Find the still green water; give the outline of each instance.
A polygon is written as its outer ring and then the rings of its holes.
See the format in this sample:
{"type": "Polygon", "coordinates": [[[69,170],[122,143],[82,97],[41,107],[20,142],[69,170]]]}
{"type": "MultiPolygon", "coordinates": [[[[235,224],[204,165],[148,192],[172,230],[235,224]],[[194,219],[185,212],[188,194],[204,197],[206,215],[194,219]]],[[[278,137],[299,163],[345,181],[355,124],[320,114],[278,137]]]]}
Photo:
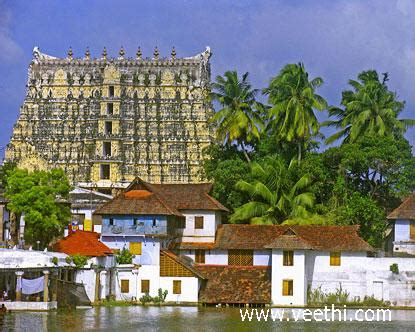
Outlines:
{"type": "Polygon", "coordinates": [[[239,309],[221,308],[173,307],[145,307],[135,306],[133,307],[100,307],[88,309],[81,309],[74,311],[40,312],[20,312],[8,313],[0,319],[1,328],[5,331],[117,331],[125,332],[130,331],[259,331],[334,331],[338,332],[347,331],[415,331],[415,310],[398,310],[392,311],[392,322],[386,322],[270,322],[242,322],[240,316],[239,309]]]}

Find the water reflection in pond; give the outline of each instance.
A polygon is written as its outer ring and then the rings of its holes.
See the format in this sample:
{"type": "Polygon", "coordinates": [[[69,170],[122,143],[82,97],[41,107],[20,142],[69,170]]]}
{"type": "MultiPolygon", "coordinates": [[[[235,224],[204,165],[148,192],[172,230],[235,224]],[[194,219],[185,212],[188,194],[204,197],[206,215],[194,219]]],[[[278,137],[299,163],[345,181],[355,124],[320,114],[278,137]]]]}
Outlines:
{"type": "Polygon", "coordinates": [[[239,309],[222,308],[224,309],[210,308],[184,307],[147,307],[135,306],[133,307],[100,307],[73,311],[43,312],[21,312],[9,313],[4,316],[0,317],[1,330],[12,331],[134,331],[255,331],[259,330],[308,331],[334,331],[338,332],[347,331],[415,331],[415,310],[400,310],[392,311],[392,322],[259,322],[242,322],[240,316],[239,309]]]}

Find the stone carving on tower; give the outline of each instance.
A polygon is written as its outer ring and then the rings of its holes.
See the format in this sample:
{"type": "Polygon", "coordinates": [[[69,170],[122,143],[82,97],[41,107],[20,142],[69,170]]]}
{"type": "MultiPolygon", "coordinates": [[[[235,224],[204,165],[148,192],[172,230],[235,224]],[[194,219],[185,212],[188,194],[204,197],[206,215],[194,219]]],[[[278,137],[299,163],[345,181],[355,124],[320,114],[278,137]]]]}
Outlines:
{"type": "Polygon", "coordinates": [[[83,58],[76,58],[70,48],[66,58],[58,58],[42,53],[36,46],[33,51],[33,59],[29,67],[26,97],[20,111],[19,117],[14,126],[11,140],[6,149],[6,160],[16,162],[18,166],[33,169],[63,168],[74,185],[99,188],[103,190],[123,187],[137,176],[147,181],[157,183],[190,183],[202,181],[202,149],[213,141],[213,132],[207,121],[213,111],[207,96],[210,92],[210,48],[194,57],[178,58],[174,47],[169,58],[163,58],[156,47],[152,56],[144,58],[139,47],[135,58],[127,58],[122,47],[117,58],[110,58],[105,48],[100,58],[92,58],[88,47],[83,58]]]}

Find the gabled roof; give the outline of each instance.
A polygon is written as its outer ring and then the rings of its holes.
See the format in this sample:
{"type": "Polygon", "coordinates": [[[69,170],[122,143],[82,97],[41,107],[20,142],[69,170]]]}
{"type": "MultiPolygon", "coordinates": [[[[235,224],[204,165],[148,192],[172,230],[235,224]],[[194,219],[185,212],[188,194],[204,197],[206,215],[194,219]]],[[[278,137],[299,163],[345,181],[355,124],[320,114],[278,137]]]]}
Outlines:
{"type": "Polygon", "coordinates": [[[266,266],[225,266],[203,265],[198,265],[197,269],[208,279],[206,283],[202,284],[199,294],[199,301],[205,303],[237,303],[244,304],[248,303],[265,304],[271,302],[271,268],[266,266]]]}
{"type": "Polygon", "coordinates": [[[96,210],[94,214],[109,215],[149,215],[173,215],[182,216],[181,210],[187,209],[204,210],[212,210],[227,211],[227,209],[217,201],[208,195],[211,188],[211,184],[151,184],[137,178],[121,193],[112,200],[106,203],[96,210]]]}
{"type": "Polygon", "coordinates": [[[180,265],[187,270],[196,277],[198,277],[202,279],[206,279],[204,275],[200,273],[200,271],[193,266],[190,261],[187,260],[183,257],[178,256],[172,252],[168,250],[160,250],[160,255],[163,255],[171,259],[175,262],[180,265]]]}
{"type": "Polygon", "coordinates": [[[402,203],[387,216],[388,219],[415,219],[415,193],[413,193],[405,199],[402,203]]]}
{"type": "Polygon", "coordinates": [[[307,226],[297,225],[288,226],[282,225],[238,225],[226,224],[220,226],[217,231],[215,248],[220,249],[252,249],[257,250],[270,248],[281,249],[289,248],[294,249],[305,249],[325,251],[371,251],[374,249],[358,235],[359,226],[321,226],[311,225],[307,226]],[[291,230],[293,234],[289,235],[288,230],[291,230]]]}
{"type": "Polygon", "coordinates": [[[94,232],[77,230],[67,236],[56,242],[54,246],[53,245],[55,251],[62,252],[66,254],[71,255],[77,254],[90,257],[98,257],[103,256],[112,255],[113,253],[111,249],[101,242],[99,240],[100,235],[98,233],[94,232]]]}
{"type": "Polygon", "coordinates": [[[292,231],[290,227],[285,233],[278,237],[270,243],[264,246],[267,248],[290,249],[296,249],[309,250],[313,249],[313,246],[304,239],[300,237],[293,231],[292,231]]]}

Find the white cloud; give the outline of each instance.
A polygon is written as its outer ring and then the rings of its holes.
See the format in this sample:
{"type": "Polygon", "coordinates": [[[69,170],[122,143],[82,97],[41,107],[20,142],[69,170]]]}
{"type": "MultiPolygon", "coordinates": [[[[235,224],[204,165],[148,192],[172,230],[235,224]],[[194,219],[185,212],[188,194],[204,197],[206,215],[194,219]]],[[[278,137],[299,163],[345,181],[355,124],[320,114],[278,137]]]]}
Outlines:
{"type": "Polygon", "coordinates": [[[7,62],[15,62],[18,58],[22,56],[23,53],[21,48],[13,39],[11,35],[10,26],[12,21],[11,18],[11,14],[10,10],[5,7],[5,5],[0,5],[0,60],[7,62]]]}

